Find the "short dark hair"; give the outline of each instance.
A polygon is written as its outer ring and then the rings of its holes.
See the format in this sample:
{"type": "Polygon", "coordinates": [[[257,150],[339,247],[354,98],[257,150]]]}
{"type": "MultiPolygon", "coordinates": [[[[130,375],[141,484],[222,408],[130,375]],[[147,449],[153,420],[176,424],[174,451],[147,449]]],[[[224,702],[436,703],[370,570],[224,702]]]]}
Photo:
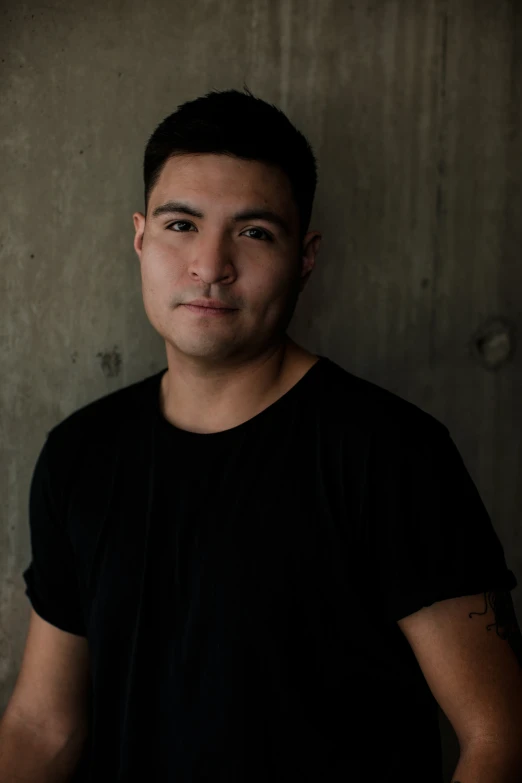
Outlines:
{"type": "Polygon", "coordinates": [[[299,214],[301,240],[307,232],[310,220],[317,181],[316,161],[311,146],[303,134],[297,130],[282,111],[274,105],[254,96],[244,84],[244,93],[234,90],[221,91],[213,90],[206,95],[180,105],[176,111],[164,119],[149,138],[145,152],[143,169],[146,212],[150,194],[159,177],[165,162],[178,154],[193,153],[226,154],[249,160],[257,160],[280,167],[288,176],[299,214]]]}

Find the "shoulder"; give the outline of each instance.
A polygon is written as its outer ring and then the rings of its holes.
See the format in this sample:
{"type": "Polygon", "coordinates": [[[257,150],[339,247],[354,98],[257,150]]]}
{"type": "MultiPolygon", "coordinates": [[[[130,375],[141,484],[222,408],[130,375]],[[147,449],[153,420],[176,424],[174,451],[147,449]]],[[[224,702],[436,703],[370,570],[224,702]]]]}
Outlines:
{"type": "Polygon", "coordinates": [[[415,404],[379,385],[350,372],[331,360],[327,359],[323,376],[326,392],[331,408],[351,432],[356,431],[375,442],[386,442],[392,440],[395,445],[413,440],[444,439],[449,435],[449,430],[440,420],[415,404]]]}
{"type": "Polygon", "coordinates": [[[121,443],[127,433],[136,435],[139,429],[154,414],[154,394],[159,388],[161,376],[165,370],[159,372],[98,398],[75,410],[60,421],[47,433],[47,439],[51,453],[71,456],[93,448],[100,452],[105,451],[110,444],[121,443]]]}

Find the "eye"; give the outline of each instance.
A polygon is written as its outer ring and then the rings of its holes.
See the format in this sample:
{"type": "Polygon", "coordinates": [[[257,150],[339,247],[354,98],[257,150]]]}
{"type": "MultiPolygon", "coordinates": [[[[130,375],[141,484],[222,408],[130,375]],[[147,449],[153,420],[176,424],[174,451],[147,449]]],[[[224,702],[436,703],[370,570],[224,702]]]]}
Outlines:
{"type": "MultiPolygon", "coordinates": [[[[264,236],[266,241],[272,241],[272,237],[267,232],[262,229],[255,227],[256,228],[251,228],[247,229],[244,233],[252,231],[256,231],[261,232],[264,236]]],[[[255,238],[257,237],[252,237],[255,238]]]]}
{"type": "MultiPolygon", "coordinates": [[[[180,224],[187,225],[193,225],[188,221],[186,221],[178,220],[166,226],[166,228],[170,229],[172,226],[180,224]]],[[[180,233],[184,233],[183,231],[180,233]]]]}
{"type": "MultiPolygon", "coordinates": [[[[271,235],[264,230],[257,227],[247,229],[244,233],[255,231],[260,232],[264,237],[251,237],[257,239],[262,239],[265,241],[273,241],[271,235]]],[[[173,226],[183,225],[188,226],[193,226],[193,224],[188,221],[179,220],[171,223],[166,226],[167,229],[172,229],[173,226]]],[[[174,229],[177,233],[187,233],[184,230],[174,229]]]]}

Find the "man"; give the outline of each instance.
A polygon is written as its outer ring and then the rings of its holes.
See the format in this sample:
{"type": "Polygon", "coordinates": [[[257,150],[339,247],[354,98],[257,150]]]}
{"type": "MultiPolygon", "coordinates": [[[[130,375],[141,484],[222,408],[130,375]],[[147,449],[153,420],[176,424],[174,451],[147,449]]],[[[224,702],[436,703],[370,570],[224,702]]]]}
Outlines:
{"type": "Polygon", "coordinates": [[[308,229],[316,182],[315,158],[306,140],[274,106],[234,90],[212,93],[182,106],[156,129],[145,152],[145,213],[133,214],[146,314],[165,342],[168,368],[75,411],[48,433],[32,477],[30,504],[32,560],[24,575],[33,611],[20,675],[0,729],[0,781],[149,781],[247,783],[282,781],[442,781],[437,705],[444,710],[459,737],[461,757],[454,777],[463,783],[514,783],[521,779],[522,698],[517,625],[509,592],[517,583],[490,520],[446,427],[413,405],[297,345],[285,334],[298,299],[313,270],[322,235],[308,229]]]}

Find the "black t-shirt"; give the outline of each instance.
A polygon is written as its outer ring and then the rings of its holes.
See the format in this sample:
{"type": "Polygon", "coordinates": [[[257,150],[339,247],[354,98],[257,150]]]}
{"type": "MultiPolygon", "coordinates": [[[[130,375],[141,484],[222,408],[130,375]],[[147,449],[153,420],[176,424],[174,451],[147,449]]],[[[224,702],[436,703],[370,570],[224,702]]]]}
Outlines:
{"type": "Polygon", "coordinates": [[[321,357],[302,379],[276,402],[243,424],[222,432],[202,434],[181,430],[164,419],[159,406],[161,372],[99,399],[71,414],[49,432],[35,467],[30,492],[31,563],[24,573],[29,600],[39,615],[58,628],[87,637],[91,663],[90,734],[75,780],[89,783],[147,781],[182,783],[263,783],[289,780],[442,783],[438,706],[397,620],[439,600],[517,586],[492,523],[446,427],[421,409],[321,357]]]}

